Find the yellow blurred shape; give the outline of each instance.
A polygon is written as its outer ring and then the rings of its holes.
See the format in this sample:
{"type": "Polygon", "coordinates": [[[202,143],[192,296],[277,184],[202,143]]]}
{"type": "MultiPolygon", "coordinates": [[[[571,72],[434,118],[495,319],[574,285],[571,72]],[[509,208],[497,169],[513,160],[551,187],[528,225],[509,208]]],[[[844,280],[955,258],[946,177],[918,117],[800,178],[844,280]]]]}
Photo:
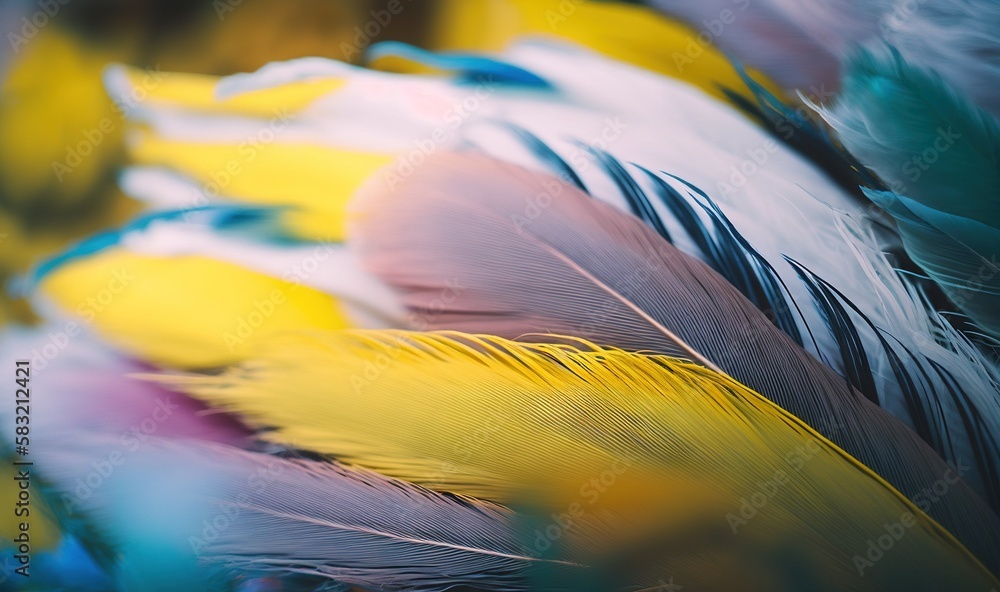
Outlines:
{"type": "Polygon", "coordinates": [[[0,93],[0,182],[7,202],[18,206],[36,198],[54,204],[52,214],[56,215],[60,206],[81,201],[120,158],[123,120],[102,87],[101,70],[114,56],[50,25],[23,47],[23,55],[16,59],[0,93]]]}
{"type": "Polygon", "coordinates": [[[215,367],[240,360],[248,349],[283,331],[313,329],[340,329],[349,325],[340,306],[333,297],[296,283],[291,276],[287,280],[274,278],[228,263],[195,256],[165,258],[142,256],[116,248],[74,261],[54,271],[42,281],[41,291],[64,310],[77,316],[83,325],[91,325],[107,340],[139,358],[168,367],[181,368],[215,367]]]}
{"type": "MultiPolygon", "coordinates": [[[[269,117],[275,116],[277,112],[297,113],[309,106],[315,100],[331,93],[344,85],[345,81],[336,79],[294,82],[271,88],[255,90],[222,100],[216,97],[215,88],[220,78],[206,75],[175,73],[165,74],[162,82],[144,93],[143,101],[155,104],[175,105],[189,110],[238,115],[269,117]]],[[[144,70],[131,68],[126,72],[134,89],[142,89],[147,75],[144,70]]]]}
{"type": "Polygon", "coordinates": [[[208,144],[168,140],[160,137],[148,136],[134,146],[130,154],[137,164],[166,166],[196,181],[208,197],[230,197],[255,204],[292,206],[301,209],[300,214],[293,210],[288,217],[290,224],[305,239],[338,240],[344,238],[345,206],[355,192],[375,171],[392,162],[391,155],[344,150],[305,144],[289,144],[274,140],[282,133],[263,124],[258,132],[239,144],[208,144]]]}
{"type": "MultiPolygon", "coordinates": [[[[440,0],[434,23],[432,41],[435,49],[446,50],[500,51],[518,37],[529,35],[562,38],[588,47],[609,57],[691,83],[716,98],[728,100],[718,86],[729,88],[745,96],[752,96],[729,60],[709,42],[699,38],[698,32],[649,8],[630,5],[579,0],[440,0]]],[[[763,74],[751,69],[749,73],[779,97],[783,92],[763,74]]]]}

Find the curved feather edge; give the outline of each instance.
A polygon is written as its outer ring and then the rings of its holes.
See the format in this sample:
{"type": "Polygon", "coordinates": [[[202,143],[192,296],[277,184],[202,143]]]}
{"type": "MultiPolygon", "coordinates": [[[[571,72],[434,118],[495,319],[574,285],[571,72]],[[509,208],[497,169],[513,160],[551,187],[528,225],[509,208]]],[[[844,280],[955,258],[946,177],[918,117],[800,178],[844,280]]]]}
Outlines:
{"type": "MultiPolygon", "coordinates": [[[[940,457],[904,424],[851,388],[847,381],[797,345],[724,279],[704,264],[678,251],[638,219],[585,195],[556,179],[477,155],[438,154],[390,192],[373,185],[357,207],[359,253],[370,270],[397,291],[419,321],[419,328],[460,330],[534,341],[552,340],[544,334],[570,335],[632,351],[646,351],[688,359],[704,359],[808,423],[913,498],[951,470],[940,457]]],[[[1000,562],[1000,533],[983,527],[983,517],[1000,524],[995,512],[964,481],[927,511],[990,561],[1000,562]]]]}
{"type": "Polygon", "coordinates": [[[449,333],[347,332],[292,336],[221,376],[171,376],[155,378],[277,428],[274,439],[290,439],[376,470],[444,490],[479,495],[514,506],[528,504],[565,525],[547,543],[561,542],[571,557],[596,562],[616,549],[646,547],[619,586],[653,586],[655,575],[673,574],[697,590],[727,590],[738,581],[753,589],[770,580],[775,590],[792,590],[806,580],[812,589],[889,590],[902,584],[928,590],[943,578],[976,587],[996,581],[955,539],[876,474],[790,414],[726,376],[670,358],[627,353],[567,337],[569,344],[526,345],[494,337],[449,333]],[[884,524],[908,513],[920,521],[876,567],[859,571],[856,558],[863,557],[867,542],[884,533],[884,524]],[[762,489],[773,492],[766,509],[753,516],[741,515],[741,503],[762,489]],[[611,483],[590,491],[604,473],[611,475],[611,483]],[[777,491],[760,484],[778,479],[777,491]],[[812,567],[796,575],[794,565],[812,567]],[[953,552],[964,558],[952,564],[953,552]]]}
{"type": "Polygon", "coordinates": [[[954,303],[994,337],[1000,334],[999,298],[1000,290],[995,254],[1000,250],[1000,231],[996,226],[1000,213],[1000,125],[990,114],[967,101],[934,72],[909,64],[895,48],[878,53],[860,51],[848,63],[843,92],[832,109],[816,108],[837,131],[846,148],[884,180],[891,192],[880,188],[866,189],[866,194],[898,220],[908,253],[944,290],[954,303]],[[958,292],[970,285],[973,297],[958,292]]]}
{"type": "MultiPolygon", "coordinates": [[[[845,215],[837,222],[841,236],[870,280],[876,307],[869,306],[883,315],[880,327],[834,286],[810,271],[805,276],[797,264],[787,258],[798,278],[806,284],[826,326],[812,327],[772,264],[753,248],[705,191],[665,171],[658,176],[638,165],[630,165],[651,182],[649,195],[619,161],[604,151],[587,146],[597,163],[617,185],[629,210],[638,218],[657,217],[655,224],[647,221],[667,242],[679,244],[666,226],[671,218],[691,240],[686,249],[716,270],[801,346],[804,332],[821,360],[847,378],[858,391],[909,425],[951,465],[967,467],[964,477],[996,510],[1000,510],[1000,455],[996,443],[1000,430],[1000,371],[994,358],[970,342],[968,336],[952,327],[930,304],[925,291],[930,285],[917,286],[904,272],[890,265],[871,229],[845,215]],[[840,350],[820,350],[813,332],[829,331],[840,350]],[[665,180],[666,176],[681,183],[684,194],[665,180]],[[799,331],[796,319],[802,319],[803,332],[799,331]],[[657,198],[664,209],[654,207],[657,198]],[[838,302],[854,312],[849,314],[838,302]],[[862,356],[859,348],[870,350],[862,356]]],[[[581,181],[564,159],[530,132],[509,124],[504,124],[552,173],[586,191],[581,181]]]]}
{"type": "MultiPolygon", "coordinates": [[[[80,511],[101,522],[119,547],[117,579],[126,587],[174,572],[173,578],[151,588],[167,590],[181,582],[196,590],[223,590],[257,581],[281,581],[294,590],[313,590],[330,583],[367,589],[441,591],[463,586],[477,590],[528,590],[531,572],[539,564],[551,564],[550,569],[571,571],[582,567],[571,562],[524,555],[510,512],[492,505],[437,493],[367,471],[324,462],[271,456],[211,443],[157,438],[150,437],[93,495],[80,502],[80,511]],[[163,516],[149,517],[148,507],[158,507],[163,516]]],[[[71,488],[83,468],[104,454],[105,442],[92,435],[78,437],[77,447],[46,450],[46,468],[64,488],[71,488]]]]}

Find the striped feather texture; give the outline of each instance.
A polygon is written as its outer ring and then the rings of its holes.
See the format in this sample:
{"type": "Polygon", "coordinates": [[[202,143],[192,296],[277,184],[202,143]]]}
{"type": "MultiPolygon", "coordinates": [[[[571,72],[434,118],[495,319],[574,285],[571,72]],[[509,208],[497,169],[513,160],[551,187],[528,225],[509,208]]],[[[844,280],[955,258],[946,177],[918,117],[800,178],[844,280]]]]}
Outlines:
{"type": "MultiPolygon", "coordinates": [[[[1000,500],[1000,369],[993,354],[955,326],[933,306],[927,294],[930,282],[917,280],[909,269],[897,269],[901,249],[893,227],[887,222],[876,224],[843,213],[834,224],[848,252],[843,255],[842,267],[860,270],[864,283],[831,282],[786,254],[769,261],[742,233],[751,232],[757,239],[770,226],[747,220],[737,228],[720,206],[703,190],[667,172],[658,175],[641,166],[623,164],[606,152],[587,146],[594,157],[593,167],[614,181],[627,209],[670,243],[705,262],[741,292],[779,328],[850,382],[854,388],[912,428],[950,464],[967,466],[964,479],[988,500],[1000,500]],[[809,291],[803,295],[794,290],[801,285],[809,291]],[[782,276],[783,264],[793,271],[782,276]],[[831,337],[834,345],[819,346],[831,337]]],[[[547,170],[586,192],[597,175],[579,175],[561,154],[527,130],[510,124],[506,126],[547,170]]],[[[871,183],[879,183],[871,174],[864,175],[871,183]]]]}
{"type": "Polygon", "coordinates": [[[648,357],[577,341],[570,345],[526,345],[492,337],[394,332],[344,332],[293,336],[220,376],[180,376],[159,378],[277,429],[274,441],[290,439],[359,464],[445,490],[477,494],[546,517],[529,532],[534,552],[556,549],[597,569],[595,590],[651,587],[671,576],[696,590],[866,590],[927,589],[949,582],[958,587],[991,585],[995,580],[938,526],[875,474],[788,413],[729,378],[699,366],[662,357],[648,357]],[[903,514],[918,520],[874,568],[861,569],[854,556],[864,557],[868,541],[903,514]],[[742,504],[755,495],[768,501],[753,515],[742,504]],[[618,576],[610,586],[601,566],[618,576]]]}
{"type": "MultiPolygon", "coordinates": [[[[552,570],[573,569],[572,565],[524,555],[510,513],[491,505],[439,494],[366,471],[315,461],[280,458],[207,443],[153,438],[116,470],[112,478],[79,504],[78,511],[92,516],[119,546],[118,577],[123,589],[176,590],[179,581],[191,590],[230,590],[233,585],[278,580],[289,590],[311,590],[335,584],[345,589],[445,591],[459,587],[478,590],[528,590],[531,569],[538,563],[553,563],[552,570]],[[149,514],[149,507],[159,508],[155,517],[149,514]]],[[[105,458],[106,442],[79,437],[74,447],[46,451],[45,466],[67,490],[90,469],[92,460],[105,458]]]]}
{"type": "Polygon", "coordinates": [[[963,311],[994,337],[1000,336],[1000,272],[996,256],[1000,246],[1000,125],[990,114],[970,103],[934,73],[908,63],[896,50],[879,54],[861,52],[848,63],[844,90],[833,108],[821,111],[849,150],[884,180],[891,192],[869,190],[868,195],[897,219],[908,252],[963,311]]]}
{"type": "MultiPolygon", "coordinates": [[[[510,338],[549,333],[573,335],[632,351],[651,351],[689,359],[723,371],[793,413],[913,498],[948,471],[948,465],[907,427],[861,395],[843,379],[798,346],[722,278],[704,264],[682,254],[638,220],[588,197],[559,180],[475,155],[446,154],[420,168],[392,193],[374,183],[358,207],[358,243],[363,259],[375,274],[395,288],[425,328],[485,332],[510,338]]],[[[997,530],[982,526],[997,523],[996,514],[964,483],[928,510],[987,561],[1000,560],[997,530]]]]}

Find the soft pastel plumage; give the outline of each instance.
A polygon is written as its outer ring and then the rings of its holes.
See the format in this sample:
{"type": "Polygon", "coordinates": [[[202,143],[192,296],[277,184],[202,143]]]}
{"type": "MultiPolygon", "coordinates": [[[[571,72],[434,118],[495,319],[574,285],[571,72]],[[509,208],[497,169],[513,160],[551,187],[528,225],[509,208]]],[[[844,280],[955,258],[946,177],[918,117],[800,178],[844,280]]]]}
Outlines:
{"type": "Polygon", "coordinates": [[[812,96],[825,92],[833,92],[839,81],[838,60],[833,50],[799,26],[780,8],[765,0],[703,0],[696,2],[681,0],[650,0],[649,4],[669,14],[685,20],[696,29],[689,38],[685,52],[696,54],[708,47],[718,47],[742,61],[768,73],[775,81],[790,90],[799,89],[812,96]]]}
{"type": "Polygon", "coordinates": [[[919,510],[869,470],[794,417],[734,381],[712,371],[664,357],[646,357],[578,342],[571,345],[524,345],[497,338],[457,334],[343,333],[294,336],[222,375],[163,377],[162,381],[241,412],[255,422],[280,428],[269,437],[330,452],[342,459],[444,490],[475,494],[548,515],[568,514],[574,525],[536,544],[536,553],[553,547],[596,562],[610,548],[640,545],[645,550],[617,583],[653,587],[667,573],[699,590],[731,590],[735,586],[772,590],[933,588],[940,578],[988,586],[995,580],[966,559],[951,563],[948,538],[933,521],[911,530],[875,568],[859,570],[855,557],[864,557],[869,538],[884,535],[884,524],[919,510]],[[767,500],[755,515],[740,516],[742,502],[755,494],[767,500]],[[809,548],[809,566],[794,574],[787,567],[807,560],[794,548],[809,548]]]}
{"type": "MultiPolygon", "coordinates": [[[[414,486],[337,465],[271,456],[261,451],[287,451],[287,447],[266,446],[230,415],[211,412],[189,397],[133,376],[150,368],[122,359],[82,334],[71,339],[50,366],[35,363],[31,458],[34,483],[48,483],[41,493],[63,525],[62,547],[44,539],[42,514],[31,515],[36,554],[46,572],[69,541],[85,541],[68,563],[78,570],[96,560],[99,570],[76,583],[47,572],[39,579],[53,586],[96,586],[111,581],[116,589],[174,590],[181,584],[193,590],[229,590],[229,586],[264,579],[347,584],[386,589],[438,590],[463,583],[474,583],[484,590],[526,589],[531,566],[545,560],[521,555],[517,529],[508,512],[487,504],[433,494],[414,486]]],[[[14,343],[3,343],[2,359],[13,367],[14,343]]],[[[0,414],[6,425],[15,425],[6,408],[0,414]]],[[[21,333],[18,341],[30,344],[31,334],[21,333]]],[[[38,512],[46,504],[36,497],[38,512]]],[[[61,334],[54,325],[47,333],[61,334]]]]}
{"type": "MultiPolygon", "coordinates": [[[[733,88],[743,94],[749,94],[726,55],[711,44],[691,47],[699,32],[683,22],[657,14],[649,8],[618,2],[567,2],[563,0],[441,0],[435,29],[437,50],[475,50],[482,53],[505,51],[513,42],[529,38],[557,40],[588,48],[621,63],[643,68],[661,75],[682,80],[717,98],[724,99],[723,87],[733,88]]],[[[756,75],[767,78],[763,72],[755,70],[756,75]]],[[[768,81],[768,87],[777,90],[776,86],[768,81]]]]}
{"type": "MultiPolygon", "coordinates": [[[[639,221],[585,195],[557,179],[477,156],[446,155],[437,156],[391,191],[382,182],[370,189],[372,195],[360,204],[360,253],[373,272],[397,289],[424,329],[451,329],[541,340],[546,332],[579,336],[605,345],[672,355],[723,371],[803,419],[911,497],[935,481],[948,466],[906,427],[863,397],[846,382],[787,337],[724,280],[704,264],[682,254],[639,221]]],[[[985,515],[998,520],[972,489],[963,489],[963,502],[937,504],[930,512],[955,532],[975,530],[985,515]]],[[[986,556],[995,554],[996,541],[983,548],[986,556]]]]}
{"type": "Polygon", "coordinates": [[[973,102],[988,110],[995,116],[1000,115],[1000,104],[995,91],[1000,74],[1000,69],[995,58],[1000,42],[995,30],[1000,18],[1000,6],[991,0],[946,0],[931,2],[884,0],[867,1],[851,0],[822,1],[818,0],[765,0],[772,6],[840,56],[846,56],[860,46],[877,47],[885,41],[899,48],[908,61],[936,70],[973,102]]]}
{"type": "MultiPolygon", "coordinates": [[[[345,590],[352,586],[365,589],[442,591],[463,585],[476,590],[528,590],[529,572],[546,559],[525,555],[508,512],[491,505],[435,493],[372,473],[321,462],[287,459],[205,443],[173,442],[154,437],[128,459],[94,495],[80,502],[77,510],[95,518],[118,553],[117,578],[122,589],[175,590],[182,585],[189,590],[219,591],[270,579],[283,582],[284,589],[316,589],[323,585],[345,590]]],[[[88,472],[91,459],[104,459],[110,443],[78,433],[72,446],[48,450],[44,462],[66,488],[88,472]]],[[[551,562],[556,570],[573,568],[569,562],[551,562]]]]}
{"type": "MultiPolygon", "coordinates": [[[[351,187],[362,177],[381,178],[394,187],[436,151],[471,143],[495,157],[561,175],[600,199],[641,216],[682,251],[709,263],[797,342],[848,379],[864,394],[914,429],[950,463],[974,463],[966,478],[990,499],[999,499],[997,437],[1000,427],[996,364],[929,307],[920,287],[894,270],[883,250],[894,248],[899,239],[877,212],[731,108],[710,102],[695,88],[579,50],[547,44],[527,44],[512,49],[503,57],[511,66],[532,71],[551,84],[547,89],[491,84],[466,85],[437,78],[381,74],[317,58],[271,65],[256,73],[222,79],[217,88],[220,105],[252,104],[258,117],[246,120],[242,108],[225,118],[206,105],[202,85],[192,97],[186,78],[165,86],[133,115],[181,157],[190,149],[224,137],[236,155],[240,140],[266,126],[266,97],[287,86],[298,110],[268,150],[282,150],[286,142],[323,148],[332,162],[346,150],[401,155],[399,160],[378,172],[366,170],[351,172],[351,187]],[[829,310],[814,298],[814,287],[802,275],[803,270],[825,281],[858,311],[848,315],[850,322],[831,326],[829,310]],[[334,88],[314,96],[309,88],[334,88]]],[[[213,202],[205,188],[184,178],[188,171],[144,166],[130,168],[123,176],[125,189],[161,208],[213,202]]],[[[287,186],[287,204],[297,206],[281,215],[287,226],[308,239],[318,227],[342,233],[345,186],[327,183],[328,204],[312,204],[321,194],[311,190],[302,195],[294,184],[287,186]]],[[[180,360],[172,353],[171,365],[208,366],[237,358],[217,336],[227,329],[198,322],[209,330],[194,333],[180,360]]],[[[124,310],[130,322],[98,322],[110,338],[144,356],[160,350],[148,336],[164,333],[146,317],[124,310]]],[[[238,319],[253,311],[253,300],[233,283],[211,302],[212,319],[238,319]]],[[[285,250],[266,244],[237,261],[259,271],[262,263],[286,264],[285,250]]],[[[53,283],[48,291],[55,300],[72,305],[83,295],[53,283]]],[[[126,92],[129,73],[109,74],[114,92],[126,92]]],[[[161,255],[180,254],[179,239],[155,251],[161,255]]],[[[398,307],[386,301],[381,318],[398,318],[398,307]]],[[[224,253],[202,250],[200,254],[232,261],[232,247],[224,253]]],[[[336,283],[361,281],[355,273],[339,272],[336,283]]],[[[156,265],[180,265],[176,256],[156,260],[156,265]]],[[[88,276],[107,268],[107,262],[95,261],[88,276]]],[[[372,319],[351,314],[349,319],[370,326],[372,319]]],[[[254,201],[233,192],[226,198],[254,201]]],[[[351,308],[351,298],[334,306],[351,308]]],[[[255,331],[248,343],[265,335],[255,331]]],[[[160,310],[171,311],[169,299],[160,310]]]]}
{"type": "MultiPolygon", "coordinates": [[[[709,101],[696,88],[574,48],[544,44],[525,44],[509,51],[503,59],[550,82],[552,90],[525,89],[487,82],[470,86],[433,78],[380,74],[324,60],[303,60],[266,67],[257,73],[224,79],[217,88],[221,99],[231,101],[286,85],[298,88],[307,81],[320,86],[330,79],[346,82],[299,112],[277,138],[259,152],[263,155],[305,145],[324,150],[329,162],[340,162],[345,151],[397,155],[402,158],[378,174],[374,165],[354,168],[337,182],[324,183],[323,195],[284,182],[283,204],[297,207],[285,215],[289,225],[305,237],[315,239],[318,226],[340,237],[342,212],[328,218],[330,208],[342,207],[356,183],[375,175],[398,178],[438,150],[472,141],[498,157],[539,168],[547,166],[494,122],[499,121],[526,129],[563,156],[595,196],[626,207],[617,187],[581,143],[609,152],[620,162],[634,162],[656,173],[664,169],[701,187],[712,188],[713,198],[767,260],[773,261],[781,276],[801,301],[810,297],[781,258],[786,253],[840,286],[859,290],[850,296],[861,303],[870,301],[869,279],[852,266],[828,266],[830,251],[849,258],[851,250],[834,225],[837,215],[830,205],[863,219],[864,209],[812,166],[771,139],[769,135],[734,109],[709,101]],[[813,222],[808,241],[796,229],[805,216],[813,222]],[[750,222],[762,210],[772,219],[766,225],[750,222]],[[628,96],[613,91],[617,88],[633,89],[628,96]]],[[[139,143],[138,166],[125,174],[125,187],[134,195],[173,207],[205,203],[215,197],[188,177],[202,177],[180,161],[224,137],[240,166],[258,168],[264,165],[245,162],[239,157],[238,144],[267,125],[267,119],[213,118],[209,127],[200,105],[152,102],[132,116],[152,129],[151,140],[169,145],[177,160],[145,161],[139,143]]],[[[254,203],[260,200],[235,188],[240,175],[221,191],[220,197],[254,203]]],[[[819,334],[817,348],[826,356],[837,346],[829,337],[819,334]]],[[[698,255],[697,248],[682,242],[681,248],[698,255]]],[[[669,212],[656,208],[658,214],[669,222],[669,212]]],[[[310,174],[330,174],[326,166],[310,174]]],[[[819,321],[816,315],[803,325],[819,321]]]]}
{"type": "Polygon", "coordinates": [[[907,63],[895,49],[887,55],[860,53],[849,63],[844,89],[835,106],[822,114],[837,131],[846,148],[884,180],[892,192],[870,191],[868,196],[896,218],[910,255],[981,328],[997,337],[1000,333],[1000,268],[995,255],[1000,247],[1000,194],[1000,125],[990,114],[967,101],[933,73],[907,63]]]}
{"type": "MultiPolygon", "coordinates": [[[[141,96],[122,113],[129,162],[119,184],[148,211],[120,229],[95,235],[35,268],[16,288],[38,288],[36,304],[49,323],[0,345],[1,359],[32,357],[33,564],[41,573],[26,592],[182,589],[211,592],[352,592],[356,590],[882,590],[993,589],[1000,581],[1000,373],[991,341],[992,285],[963,301],[948,283],[995,247],[996,123],[990,116],[994,9],[977,0],[921,6],[901,21],[901,3],[814,2],[651,2],[691,26],[627,3],[550,0],[437,0],[431,7],[369,13],[386,34],[338,48],[354,65],[307,57],[224,78],[146,72],[112,65],[103,78],[112,99],[141,96]],[[779,86],[808,102],[828,101],[838,58],[880,29],[899,54],[849,61],[842,94],[826,115],[853,156],[779,86]],[[951,143],[901,196],[896,159],[930,140],[935,125],[970,143],[951,143]],[[385,40],[426,16],[422,47],[385,40]],[[343,331],[354,327],[465,330],[461,332],[343,331]],[[954,306],[918,271],[918,264],[951,295],[954,306]]],[[[10,442],[11,409],[0,409],[0,430],[10,442]]],[[[14,552],[0,542],[0,561],[14,552]]]]}
{"type": "MultiPolygon", "coordinates": [[[[27,458],[14,455],[14,450],[7,444],[0,448],[6,465],[13,459],[30,461],[32,496],[29,520],[32,543],[32,572],[29,590],[115,590],[115,549],[98,519],[78,507],[114,478],[115,471],[124,464],[153,437],[212,442],[249,449],[256,444],[251,431],[230,416],[209,413],[206,406],[180,393],[128,377],[129,373],[148,372],[151,366],[122,358],[79,325],[53,323],[34,330],[7,328],[0,336],[0,362],[13,369],[17,360],[27,359],[31,364],[28,378],[30,430],[27,458]],[[104,447],[89,449],[92,454],[74,468],[81,480],[66,480],[47,462],[68,449],[79,455],[78,446],[85,446],[94,436],[105,439],[104,447]]],[[[4,442],[14,443],[15,424],[14,406],[0,410],[4,442]]],[[[0,559],[6,566],[14,564],[12,549],[0,544],[0,559]]],[[[5,513],[2,524],[5,537],[12,531],[14,515],[5,513]]]]}
{"type": "Polygon", "coordinates": [[[41,304],[75,313],[79,324],[93,327],[115,343],[145,360],[172,367],[203,368],[234,362],[253,346],[282,331],[311,328],[341,328],[361,324],[372,327],[394,327],[402,325],[403,312],[387,289],[362,271],[349,247],[338,241],[323,242],[295,239],[277,221],[278,211],[227,206],[206,206],[184,210],[151,213],[120,229],[96,236],[38,267],[25,284],[52,296],[41,304]],[[195,311],[203,320],[191,323],[195,311]],[[137,318],[143,319],[140,326],[130,325],[137,318]],[[174,322],[183,315],[189,322],[174,322]]]}

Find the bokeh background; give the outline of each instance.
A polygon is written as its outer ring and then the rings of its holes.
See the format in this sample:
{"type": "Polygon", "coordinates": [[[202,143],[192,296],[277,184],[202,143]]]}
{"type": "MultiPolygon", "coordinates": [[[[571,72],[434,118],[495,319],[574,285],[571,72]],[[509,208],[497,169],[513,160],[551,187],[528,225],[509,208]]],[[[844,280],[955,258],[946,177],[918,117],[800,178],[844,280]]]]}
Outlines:
{"type": "MultiPolygon", "coordinates": [[[[125,158],[125,134],[119,111],[105,92],[100,74],[108,63],[118,62],[159,71],[217,75],[254,71],[268,62],[306,56],[320,56],[355,62],[363,58],[355,47],[379,40],[401,40],[427,47],[442,47],[464,43],[453,35],[442,35],[428,24],[448,18],[470,18],[482,25],[475,27],[469,42],[491,44],[488,38],[502,23],[461,14],[469,8],[456,9],[457,2],[440,0],[407,0],[406,9],[377,31],[377,40],[358,35],[374,10],[383,8],[384,0],[56,0],[26,2],[0,2],[0,29],[6,38],[0,53],[0,280],[5,286],[39,260],[58,251],[72,241],[130,219],[140,208],[116,187],[116,173],[125,158]],[[94,152],[81,156],[74,148],[83,140],[94,152]],[[65,162],[75,162],[79,155],[79,164],[68,171],[59,169],[65,162]]],[[[3,289],[0,299],[0,326],[12,321],[31,322],[34,318],[28,303],[3,289]]],[[[503,33],[497,33],[494,42],[499,44],[503,33]]]]}

